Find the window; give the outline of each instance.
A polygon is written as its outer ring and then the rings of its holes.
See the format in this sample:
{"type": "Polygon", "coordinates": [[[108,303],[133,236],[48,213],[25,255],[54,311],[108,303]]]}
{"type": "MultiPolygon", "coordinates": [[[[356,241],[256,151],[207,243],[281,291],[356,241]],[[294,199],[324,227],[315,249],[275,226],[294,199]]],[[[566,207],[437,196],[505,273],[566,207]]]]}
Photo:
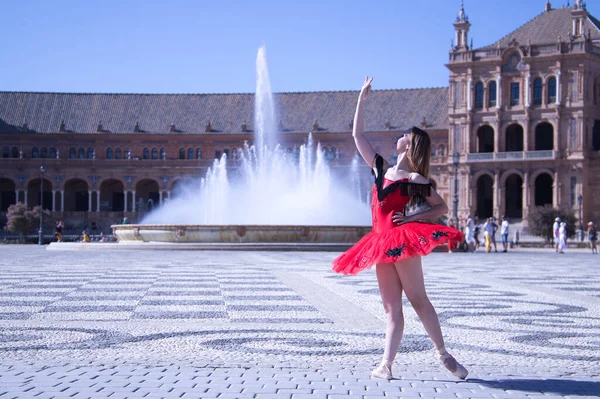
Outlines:
{"type": "Polygon", "coordinates": [[[488,101],[488,107],[495,107],[497,103],[497,85],[495,81],[494,81],[489,84],[488,89],[489,100],[488,101]]]}
{"type": "Polygon", "coordinates": [[[130,148],[126,147],[123,151],[123,158],[128,160],[131,159],[131,152],[130,148]]]}
{"type": "Polygon", "coordinates": [[[94,159],[95,157],[95,153],[93,148],[92,147],[88,147],[87,152],[87,159],[94,159]]]}
{"type": "Polygon", "coordinates": [[[188,151],[188,158],[189,160],[193,160],[194,158],[194,150],[193,148],[189,148],[188,151]]]}
{"type": "Polygon", "coordinates": [[[571,118],[570,121],[570,126],[569,147],[570,149],[574,149],[578,147],[577,138],[577,121],[575,118],[571,118]]]}
{"type": "Polygon", "coordinates": [[[111,148],[107,148],[106,157],[106,159],[113,159],[113,149],[111,148]]]}
{"type": "Polygon", "coordinates": [[[78,151],[78,159],[85,159],[85,152],[84,148],[79,148],[78,151]]]}
{"type": "Polygon", "coordinates": [[[180,148],[179,153],[179,159],[181,160],[185,159],[185,150],[184,148],[180,148]]]}
{"type": "Polygon", "coordinates": [[[49,152],[49,158],[55,159],[57,155],[57,152],[55,148],[54,147],[50,147],[49,152]]]}
{"type": "Polygon", "coordinates": [[[38,158],[38,149],[37,147],[33,147],[32,150],[32,156],[30,157],[34,158],[38,158]]]}
{"type": "Polygon", "coordinates": [[[149,150],[148,148],[144,148],[143,151],[143,159],[149,159],[149,150]]]}
{"type": "Polygon", "coordinates": [[[518,82],[515,82],[511,83],[511,106],[514,106],[519,104],[520,92],[520,85],[518,82]]]}
{"type": "Polygon", "coordinates": [[[477,109],[481,109],[483,108],[484,98],[484,87],[483,83],[480,82],[476,84],[475,89],[475,108],[477,109]]]}
{"type": "Polygon", "coordinates": [[[69,150],[69,159],[76,159],[76,149],[72,147],[69,150]]]}
{"type": "Polygon", "coordinates": [[[542,78],[538,78],[534,80],[533,89],[533,104],[536,105],[541,105],[542,103],[542,78]]]}
{"type": "Polygon", "coordinates": [[[10,151],[9,147],[5,146],[2,151],[2,157],[5,158],[9,158],[10,156],[10,151]]]}
{"type": "Polygon", "coordinates": [[[46,147],[42,147],[40,151],[40,158],[47,158],[48,156],[47,149],[46,147]]]}
{"type": "Polygon", "coordinates": [[[19,151],[17,147],[12,147],[11,152],[11,157],[14,158],[19,158],[20,156],[19,151]]]}
{"type": "Polygon", "coordinates": [[[122,153],[120,148],[117,148],[115,151],[115,159],[119,160],[122,159],[122,153]]]}
{"type": "Polygon", "coordinates": [[[158,159],[158,149],[156,148],[152,148],[152,159],[154,160],[158,159]]]}
{"type": "Polygon", "coordinates": [[[576,204],[577,184],[577,178],[573,176],[570,179],[570,202],[571,206],[574,206],[576,204]]]}
{"type": "Polygon", "coordinates": [[[163,148],[161,148],[160,153],[160,158],[163,160],[167,159],[166,158],[166,150],[163,146],[163,148]]]}
{"type": "Polygon", "coordinates": [[[196,159],[202,159],[202,152],[201,148],[197,148],[196,151],[196,159]]]}
{"type": "Polygon", "coordinates": [[[215,150],[215,157],[216,159],[220,159],[221,157],[221,151],[219,150],[215,150]]]}
{"type": "Polygon", "coordinates": [[[227,148],[225,148],[223,152],[226,157],[229,158],[229,149],[227,148]]]}
{"type": "Polygon", "coordinates": [[[441,157],[445,155],[445,149],[444,145],[440,145],[438,149],[438,156],[442,156],[441,157]]]}
{"type": "Polygon", "coordinates": [[[557,83],[556,79],[555,77],[551,77],[548,81],[548,99],[547,103],[550,104],[556,103],[557,83]]]}
{"type": "Polygon", "coordinates": [[[436,157],[437,153],[436,154],[436,149],[435,145],[432,145],[431,148],[431,157],[436,157]]]}

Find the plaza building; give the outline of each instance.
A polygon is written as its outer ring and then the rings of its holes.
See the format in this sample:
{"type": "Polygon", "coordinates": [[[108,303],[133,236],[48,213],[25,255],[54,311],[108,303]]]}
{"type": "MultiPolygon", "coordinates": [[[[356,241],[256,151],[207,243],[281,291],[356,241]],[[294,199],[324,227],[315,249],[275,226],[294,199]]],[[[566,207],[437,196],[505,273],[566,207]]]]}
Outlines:
{"type": "MultiPolygon", "coordinates": [[[[548,1],[542,13],[492,45],[475,49],[469,41],[470,22],[462,8],[455,22],[456,36],[449,54],[449,87],[402,90],[374,90],[366,106],[365,132],[377,151],[395,163],[395,140],[412,125],[427,129],[433,140],[431,180],[457,217],[505,215],[517,222],[526,218],[531,207],[539,205],[567,206],[582,214],[582,220],[600,219],[597,199],[600,192],[600,22],[589,14],[581,0],[570,7],[553,9],[548,1]]],[[[177,187],[187,180],[203,176],[215,160],[226,154],[233,172],[238,165],[239,147],[255,142],[254,94],[104,94],[0,92],[0,225],[8,207],[18,201],[51,209],[53,218],[65,220],[69,226],[105,230],[125,217],[134,223],[147,212],[178,193],[177,187]]],[[[275,93],[278,117],[276,126],[283,149],[294,154],[310,135],[321,145],[334,174],[347,172],[356,154],[351,132],[358,91],[336,92],[275,93]]],[[[371,180],[366,166],[360,171],[366,191],[371,180]]]]}

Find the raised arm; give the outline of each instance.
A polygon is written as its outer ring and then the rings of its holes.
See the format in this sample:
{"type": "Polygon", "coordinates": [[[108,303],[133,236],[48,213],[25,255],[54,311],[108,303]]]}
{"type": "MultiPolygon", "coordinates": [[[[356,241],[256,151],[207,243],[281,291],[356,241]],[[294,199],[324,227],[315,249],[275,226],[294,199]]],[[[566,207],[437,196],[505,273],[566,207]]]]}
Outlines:
{"type": "MultiPolygon", "coordinates": [[[[369,95],[371,88],[371,83],[374,79],[367,76],[360,92],[355,113],[353,125],[353,137],[357,148],[362,157],[372,169],[374,166],[374,160],[376,153],[372,146],[364,135],[364,104],[369,95]]],[[[384,171],[390,166],[384,161],[384,171]]]]}

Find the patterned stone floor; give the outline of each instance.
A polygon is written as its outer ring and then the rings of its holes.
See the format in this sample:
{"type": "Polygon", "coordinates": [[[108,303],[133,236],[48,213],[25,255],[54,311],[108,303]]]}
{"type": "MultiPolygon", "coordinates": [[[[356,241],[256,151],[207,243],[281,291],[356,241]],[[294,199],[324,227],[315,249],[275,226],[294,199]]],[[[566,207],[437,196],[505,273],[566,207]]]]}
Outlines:
{"type": "Polygon", "coordinates": [[[517,250],[509,253],[433,254],[423,259],[428,295],[437,309],[449,349],[471,370],[469,381],[456,381],[433,361],[431,344],[409,303],[405,302],[406,331],[395,366],[396,379],[389,382],[369,379],[369,371],[382,355],[384,316],[373,270],[352,277],[336,275],[328,270],[335,253],[166,251],[60,252],[33,246],[0,246],[0,399],[12,397],[240,397],[316,398],[389,396],[396,397],[596,397],[600,392],[600,256],[578,250],[559,256],[550,250],[517,250]]]}

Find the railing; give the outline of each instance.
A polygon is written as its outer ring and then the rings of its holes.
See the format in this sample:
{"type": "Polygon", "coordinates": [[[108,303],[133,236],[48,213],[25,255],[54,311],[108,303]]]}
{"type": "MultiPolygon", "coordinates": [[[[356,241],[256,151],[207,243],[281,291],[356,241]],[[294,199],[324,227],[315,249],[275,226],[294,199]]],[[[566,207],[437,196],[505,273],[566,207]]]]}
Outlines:
{"type": "Polygon", "coordinates": [[[552,160],[556,158],[557,152],[553,150],[545,150],[541,151],[513,151],[509,152],[467,153],[467,161],[474,162],[497,161],[531,160],[552,160]]]}

